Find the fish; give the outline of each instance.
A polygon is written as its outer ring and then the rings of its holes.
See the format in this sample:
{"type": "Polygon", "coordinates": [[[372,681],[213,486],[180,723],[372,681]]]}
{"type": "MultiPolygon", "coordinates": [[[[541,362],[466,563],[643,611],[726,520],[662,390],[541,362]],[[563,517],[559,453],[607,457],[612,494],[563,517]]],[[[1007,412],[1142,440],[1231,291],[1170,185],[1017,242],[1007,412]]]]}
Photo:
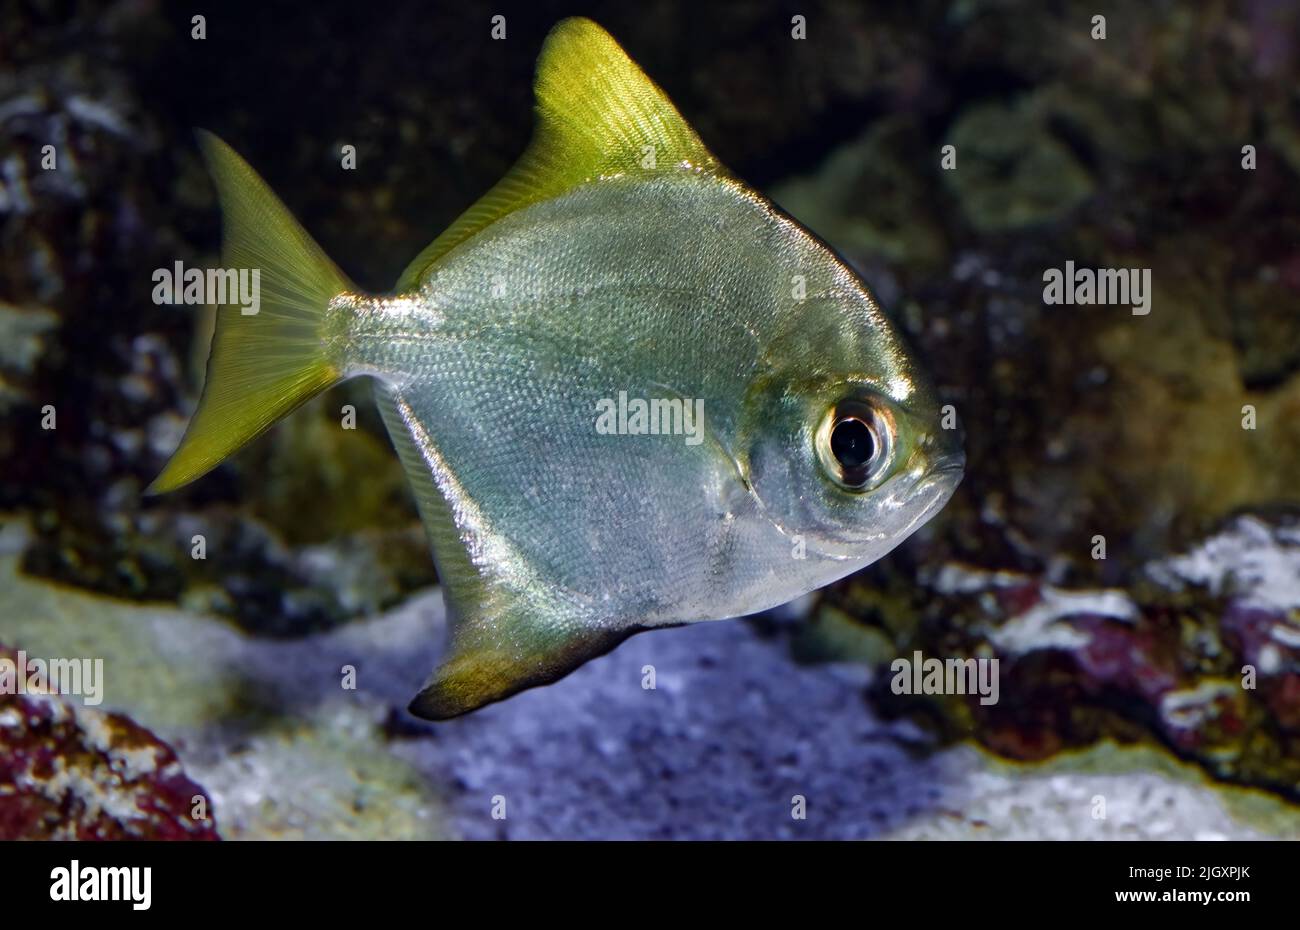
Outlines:
{"type": "Polygon", "coordinates": [[[830,247],[721,165],[662,91],[604,29],[586,18],[569,18],[552,28],[537,61],[534,136],[515,166],[411,262],[390,294],[366,294],[349,281],[245,161],[212,133],[198,133],[223,213],[223,264],[261,272],[259,307],[220,304],[201,397],[178,448],[146,492],[167,493],[198,478],[312,397],[347,379],[367,377],[427,532],[449,619],[449,647],[408,710],[431,721],[452,718],[562,677],[638,632],[760,613],[817,590],[881,558],[943,508],[965,472],[962,440],[925,372],[860,277],[830,247]]]}

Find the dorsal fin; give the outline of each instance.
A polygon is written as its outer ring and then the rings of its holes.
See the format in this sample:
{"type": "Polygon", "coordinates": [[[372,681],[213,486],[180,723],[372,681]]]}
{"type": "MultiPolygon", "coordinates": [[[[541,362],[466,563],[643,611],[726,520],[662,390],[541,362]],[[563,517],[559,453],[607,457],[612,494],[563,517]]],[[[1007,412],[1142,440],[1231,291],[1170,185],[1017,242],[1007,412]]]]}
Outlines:
{"type": "Polygon", "coordinates": [[[397,286],[398,293],[416,289],[438,258],[495,221],[527,205],[552,198],[577,186],[604,177],[636,173],[651,174],[677,170],[692,170],[721,175],[726,173],[662,91],[641,70],[606,31],[586,18],[569,18],[556,25],[548,35],[539,58],[534,85],[536,122],[533,139],[522,157],[498,183],[417,256],[404,271],[397,286]]]}

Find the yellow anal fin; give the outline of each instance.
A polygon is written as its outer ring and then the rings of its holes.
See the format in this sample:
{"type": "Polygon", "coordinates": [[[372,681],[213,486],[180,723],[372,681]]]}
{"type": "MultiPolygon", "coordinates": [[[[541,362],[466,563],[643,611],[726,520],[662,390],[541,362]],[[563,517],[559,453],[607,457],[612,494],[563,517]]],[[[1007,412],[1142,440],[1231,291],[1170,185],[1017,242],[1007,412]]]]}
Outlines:
{"type": "Polygon", "coordinates": [[[460,628],[450,656],[434,672],[430,681],[409,704],[410,713],[426,719],[441,720],[462,715],[530,688],[555,682],[589,660],[609,652],[635,632],[637,628],[608,629],[556,628],[548,621],[538,617],[484,616],[482,622],[493,629],[489,637],[466,635],[466,626],[460,628]],[[522,641],[511,636],[521,631],[527,634],[522,641]]]}

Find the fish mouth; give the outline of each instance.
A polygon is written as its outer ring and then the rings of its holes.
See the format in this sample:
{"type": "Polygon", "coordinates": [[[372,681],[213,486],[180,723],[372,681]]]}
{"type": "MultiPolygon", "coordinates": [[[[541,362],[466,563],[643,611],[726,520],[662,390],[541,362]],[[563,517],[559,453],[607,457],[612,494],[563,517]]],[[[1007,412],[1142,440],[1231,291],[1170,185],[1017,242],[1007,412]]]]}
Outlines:
{"type": "Polygon", "coordinates": [[[927,521],[945,505],[960,483],[964,475],[966,460],[964,452],[954,451],[934,460],[923,476],[914,487],[911,500],[919,506],[915,517],[905,532],[909,533],[927,521]]]}
{"type": "Polygon", "coordinates": [[[945,476],[960,476],[964,474],[966,463],[965,452],[957,451],[945,455],[935,460],[927,471],[926,481],[945,476]]]}

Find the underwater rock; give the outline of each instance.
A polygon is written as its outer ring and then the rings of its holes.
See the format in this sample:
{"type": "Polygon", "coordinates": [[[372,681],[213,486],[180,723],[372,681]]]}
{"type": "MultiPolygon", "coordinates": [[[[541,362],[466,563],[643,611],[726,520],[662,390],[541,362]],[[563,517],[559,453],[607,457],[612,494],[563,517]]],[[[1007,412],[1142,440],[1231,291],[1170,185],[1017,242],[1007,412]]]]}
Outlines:
{"type": "MultiPolygon", "coordinates": [[[[895,267],[902,264],[911,272],[933,272],[948,259],[944,225],[932,215],[926,187],[932,172],[917,169],[930,154],[928,142],[910,121],[895,117],[878,122],[858,141],[837,148],[813,174],[783,182],[770,190],[772,199],[851,260],[872,266],[895,267]]],[[[875,284],[877,295],[887,306],[894,303],[888,291],[881,293],[878,273],[865,276],[875,284]]]]}
{"type": "Polygon", "coordinates": [[[57,315],[48,310],[38,308],[26,310],[0,303],[0,414],[5,414],[22,401],[29,400],[24,382],[35,370],[38,358],[44,353],[47,335],[59,325],[57,315]]]}
{"type": "MultiPolygon", "coordinates": [[[[1225,781],[1269,789],[1291,799],[1300,798],[1300,634],[1300,521],[1293,517],[1242,516],[1183,554],[1150,562],[1134,590],[1058,588],[1040,575],[989,571],[951,563],[928,572],[908,621],[874,625],[893,639],[896,655],[922,654],[950,659],[997,659],[1001,665],[998,702],[985,707],[975,695],[912,696],[893,693],[888,673],[876,679],[871,694],[887,713],[914,716],[948,738],[972,738],[995,751],[1015,759],[1041,759],[1106,738],[1161,745],[1225,781]]],[[[828,595],[827,602],[849,608],[860,595],[853,583],[828,595]]]]}
{"type": "Polygon", "coordinates": [[[1064,144],[1049,133],[1044,116],[1032,100],[1023,100],[1012,106],[985,104],[968,108],[947,137],[956,150],[958,168],[942,173],[960,203],[967,220],[978,232],[993,233],[1033,226],[1059,220],[1085,200],[1094,188],[1089,174],[1064,144]]]}
{"type": "Polygon", "coordinates": [[[255,639],[215,616],[93,595],[21,575],[10,551],[20,547],[13,532],[0,534],[0,635],[23,644],[30,655],[102,657],[102,707],[143,724],[177,750],[189,776],[200,782],[224,838],[353,839],[424,839],[446,837],[438,796],[408,765],[387,752],[387,721],[394,708],[403,708],[436,659],[439,595],[412,598],[382,623],[366,622],[296,640],[255,639]]]}
{"type": "MultiPolygon", "coordinates": [[[[104,712],[58,695],[0,693],[0,840],[30,839],[139,840],[219,840],[210,800],[200,786],[187,777],[173,749],[148,730],[123,715],[104,712]]],[[[0,645],[0,657],[16,663],[18,652],[0,645]]]]}
{"type": "Polygon", "coordinates": [[[294,636],[321,629],[391,606],[435,577],[424,534],[418,525],[396,520],[392,529],[358,529],[328,542],[289,546],[263,520],[222,505],[191,512],[163,507],[134,513],[129,507],[103,513],[103,522],[81,521],[50,510],[41,513],[31,534],[37,540],[25,553],[23,569],[87,588],[144,600],[172,600],[224,614],[246,628],[272,636],[294,636]]]}

